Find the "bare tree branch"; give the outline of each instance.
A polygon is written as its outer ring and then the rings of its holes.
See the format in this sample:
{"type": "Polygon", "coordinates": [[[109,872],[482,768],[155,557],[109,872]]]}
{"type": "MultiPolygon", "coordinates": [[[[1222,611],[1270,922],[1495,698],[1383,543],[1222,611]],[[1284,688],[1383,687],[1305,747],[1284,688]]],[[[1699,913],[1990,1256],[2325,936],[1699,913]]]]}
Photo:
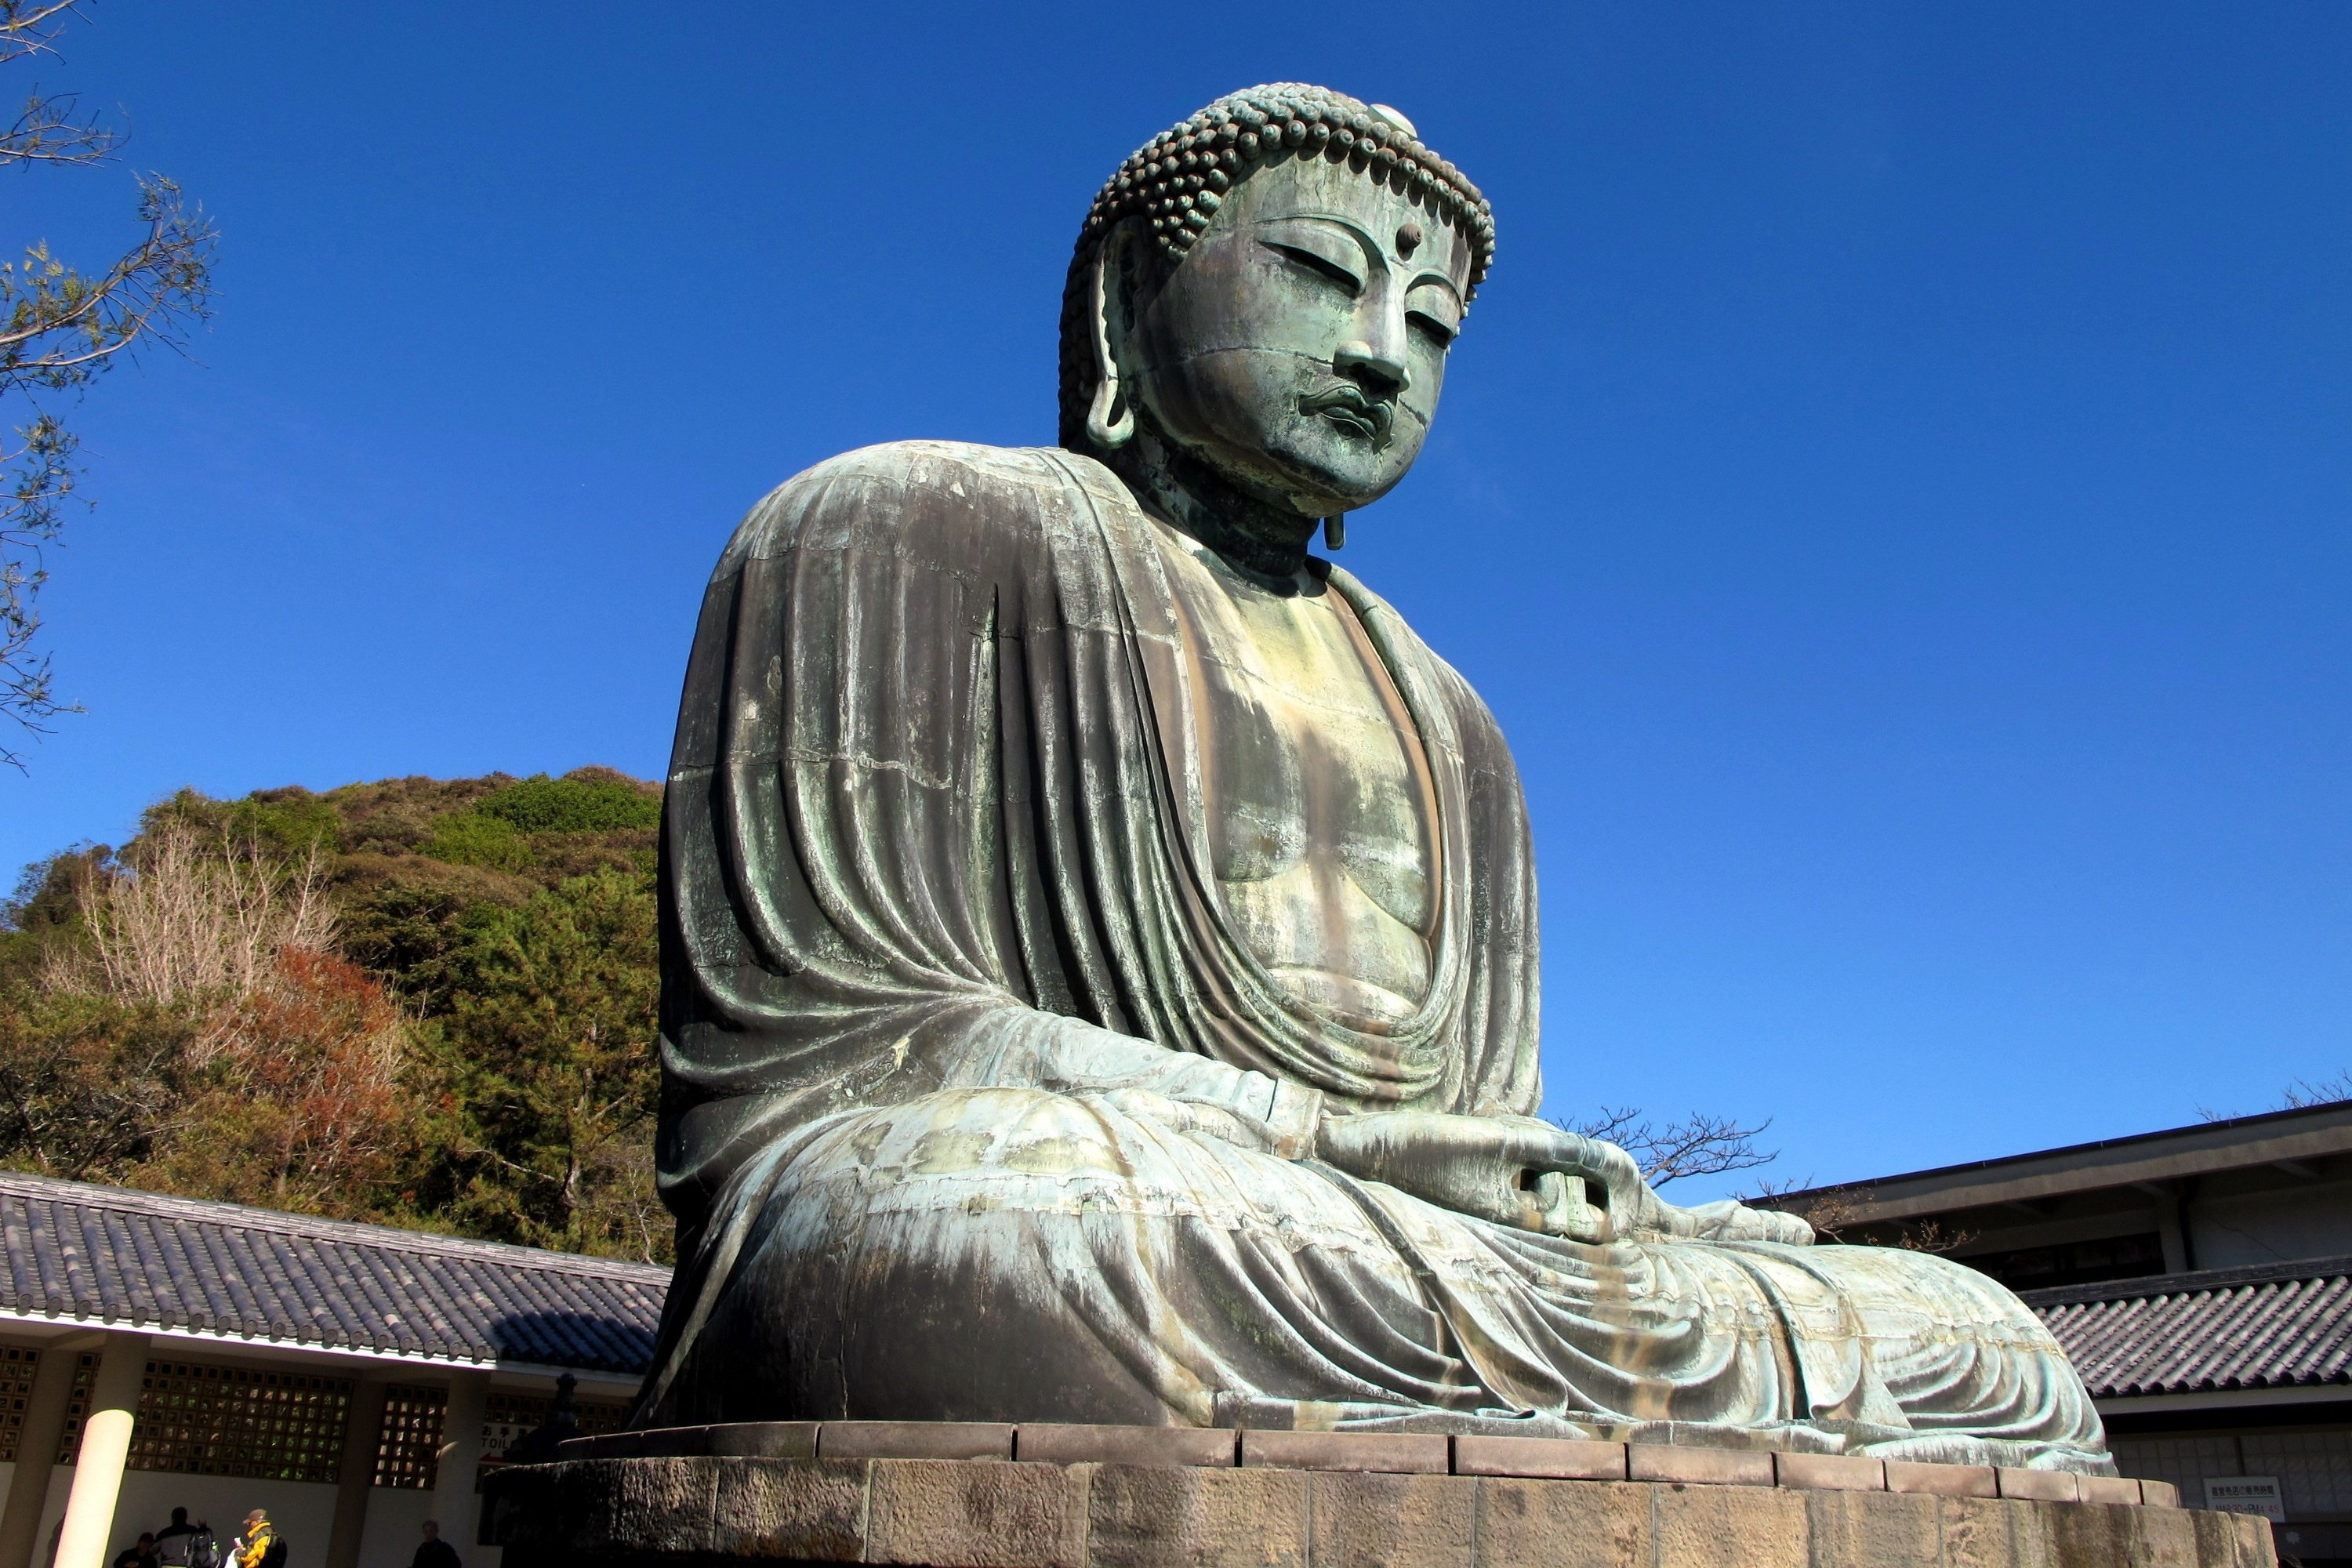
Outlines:
{"type": "Polygon", "coordinates": [[[90,278],[52,257],[45,241],[28,247],[20,260],[0,264],[0,395],[34,389],[65,390],[84,386],[105,363],[143,338],[184,349],[187,326],[208,318],[209,269],[216,232],[200,206],[190,205],[174,182],[152,174],[140,176],[139,217],[149,226],[146,236],[100,276],[90,278]]]}
{"type": "Polygon", "coordinates": [[[2288,1110],[2306,1108],[2352,1100],[2352,1072],[2340,1070],[2331,1078],[2316,1081],[2298,1078],[2283,1092],[2277,1110],[2288,1110]]]}
{"type": "MultiPolygon", "coordinates": [[[[79,394],[113,363],[151,342],[184,353],[190,329],[208,318],[215,231],[210,218],[169,179],[152,173],[140,175],[138,213],[145,236],[100,272],[86,273],[52,256],[45,240],[27,245],[18,260],[0,263],[0,396],[23,396],[31,417],[15,425],[16,448],[0,450],[0,714],[35,736],[47,732],[47,720],[76,709],[56,699],[49,658],[35,647],[42,624],[37,603],[48,577],[43,547],[58,541],[79,479],[78,439],[41,401],[43,395],[79,394]]],[[[87,165],[110,161],[122,140],[95,116],[77,121],[73,95],[45,96],[37,90],[0,141],[0,165],[87,165]]],[[[55,52],[56,40],[79,10],[80,0],[0,0],[0,65],[55,52]]],[[[23,768],[22,756],[0,745],[0,762],[23,768]]]]}
{"type": "Polygon", "coordinates": [[[34,56],[56,53],[55,41],[63,29],[64,21],[79,10],[81,0],[0,0],[0,66],[34,56]]]}
{"type": "MultiPolygon", "coordinates": [[[[45,414],[16,431],[21,447],[0,457],[6,468],[6,489],[0,492],[0,708],[34,733],[46,732],[45,719],[65,710],[53,697],[48,659],[31,651],[41,623],[34,605],[47,578],[40,546],[58,531],[61,507],[73,489],[79,474],[71,460],[77,439],[45,414]]],[[[0,762],[16,763],[14,753],[0,746],[0,762]]]]}
{"type": "Polygon", "coordinates": [[[1778,1159],[1780,1152],[1760,1150],[1754,1142],[1771,1126],[1770,1118],[1748,1127],[1733,1119],[1695,1111],[1683,1120],[1658,1124],[1645,1118],[1640,1108],[1605,1108],[1570,1128],[1584,1136],[1616,1144],[1633,1155],[1649,1184],[1656,1189],[1683,1177],[1717,1174],[1759,1167],[1778,1159]]]}
{"type": "Polygon", "coordinates": [[[1861,1205],[1871,1201],[1873,1194],[1869,1191],[1841,1187],[1823,1190],[1797,1204],[1787,1201],[1791,1194],[1811,1191],[1813,1179],[1810,1177],[1777,1181],[1769,1177],[1759,1180],[1752,1193],[1742,1194],[1740,1201],[1751,1206],[1794,1214],[1806,1220],[1818,1235],[1833,1241],[1844,1241],[1843,1230],[1858,1221],[1861,1205]]]}
{"type": "MultiPolygon", "coordinates": [[[[2282,1093],[2277,1102],[2268,1109],[2273,1110],[2297,1110],[2352,1100],[2352,1070],[2340,1069],[2332,1076],[2319,1080],[2297,1078],[2282,1093]]],[[[2216,1122],[2233,1120],[2249,1112],[2220,1109],[2200,1105],[2196,1111],[2200,1121],[2216,1122]]]]}
{"type": "Polygon", "coordinates": [[[15,124],[0,134],[0,167],[42,163],[78,165],[105,162],[122,142],[121,134],[93,115],[78,122],[73,116],[79,100],[72,95],[44,97],[37,92],[27,101],[15,124]]]}
{"type": "Polygon", "coordinates": [[[1776,1182],[1768,1178],[1759,1182],[1756,1190],[1739,1200],[1752,1206],[1795,1214],[1805,1220],[1818,1235],[1834,1242],[1870,1246],[1891,1245],[1901,1249],[1937,1254],[1951,1252],[1976,1240],[1980,1232],[1945,1229],[1940,1220],[1876,1220],[1869,1223],[1895,1227],[1893,1241],[1867,1235],[1846,1236],[1844,1231],[1861,1222],[1861,1209],[1875,1196],[1871,1190],[1843,1187],[1814,1192],[1801,1204],[1785,1201],[1794,1194],[1811,1192],[1811,1177],[1799,1181],[1776,1182]]]}

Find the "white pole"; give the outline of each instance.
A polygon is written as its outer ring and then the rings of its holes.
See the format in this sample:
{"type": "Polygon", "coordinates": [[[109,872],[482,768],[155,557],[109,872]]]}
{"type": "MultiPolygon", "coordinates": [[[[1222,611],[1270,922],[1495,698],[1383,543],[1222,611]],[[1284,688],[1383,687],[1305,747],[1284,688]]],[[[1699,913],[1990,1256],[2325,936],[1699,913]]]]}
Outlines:
{"type": "Polygon", "coordinates": [[[149,1336],[142,1333],[108,1333],[83,1424],[73,1479],[56,1557],[56,1568],[105,1568],[116,1507],[144,1379],[149,1336]]]}
{"type": "Polygon", "coordinates": [[[0,1568],[31,1568],[40,1520],[46,1506],[49,1477],[62,1436],[79,1354],[103,1343],[101,1334],[76,1335],[43,1347],[19,1437],[18,1454],[4,1511],[0,1511],[0,1568]]]}

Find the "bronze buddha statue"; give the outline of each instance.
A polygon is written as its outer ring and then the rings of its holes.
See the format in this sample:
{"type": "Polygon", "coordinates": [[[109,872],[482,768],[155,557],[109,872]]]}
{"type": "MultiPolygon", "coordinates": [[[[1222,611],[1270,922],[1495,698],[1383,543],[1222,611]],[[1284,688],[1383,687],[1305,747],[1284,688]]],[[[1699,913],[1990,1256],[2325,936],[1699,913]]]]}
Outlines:
{"type": "Polygon", "coordinates": [[[1494,236],[1486,200],[1395,111],[1296,83],[1223,98],[1131,156],[1094,202],[1072,263],[1063,317],[1061,447],[1029,450],[909,441],[843,455],[789,480],[741,524],[710,583],[687,677],[665,820],[662,1176],[683,1259],[640,1418],[656,1423],[845,1417],[1478,1430],[1759,1446],[2102,1471],[2113,1468],[2091,1401],[2043,1325],[1997,1282],[1936,1257],[1815,1244],[1801,1220],[1725,1203],[1687,1210],[1660,1201],[1622,1151],[1538,1121],[1536,889],[1522,796],[1508,748],[1479,697],[1372,592],[1309,548],[1398,483],[1418,455],[1494,236]]]}

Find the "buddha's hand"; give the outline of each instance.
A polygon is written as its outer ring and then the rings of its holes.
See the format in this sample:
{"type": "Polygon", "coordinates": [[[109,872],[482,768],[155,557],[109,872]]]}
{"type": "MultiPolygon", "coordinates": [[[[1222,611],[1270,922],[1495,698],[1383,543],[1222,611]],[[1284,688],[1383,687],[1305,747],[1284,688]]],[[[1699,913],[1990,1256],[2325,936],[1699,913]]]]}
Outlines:
{"type": "Polygon", "coordinates": [[[1729,1199],[1685,1209],[1666,1204],[1650,1194],[1654,1208],[1643,1216],[1636,1231],[1660,1237],[1722,1242],[1771,1242],[1790,1245],[1810,1245],[1815,1238],[1811,1226],[1799,1216],[1774,1211],[1752,1209],[1729,1199]]]}
{"type": "Polygon", "coordinates": [[[1637,1212],[1645,1189],[1632,1158],[1617,1147],[1529,1118],[1486,1118],[1427,1112],[1371,1112],[1325,1116],[1317,1133],[1316,1156],[1348,1174],[1392,1186],[1443,1207],[1496,1223],[1583,1241],[1601,1241],[1617,1233],[1610,1216],[1637,1212]]]}
{"type": "MultiPolygon", "coordinates": [[[[1636,1161],[1620,1147],[1595,1140],[1587,1140],[1594,1149],[1607,1152],[1608,1236],[1612,1238],[1683,1239],[1720,1242],[1770,1242],[1804,1246],[1815,1239],[1810,1225],[1795,1215],[1749,1208],[1729,1199],[1685,1209],[1664,1201],[1641,1175],[1636,1161]]],[[[1528,1125],[1551,1125],[1529,1121],[1528,1125]]]]}
{"type": "Polygon", "coordinates": [[[1624,1149],[1528,1117],[1484,1118],[1425,1112],[1376,1112],[1325,1116],[1315,1137],[1317,1156],[1348,1173],[1396,1187],[1441,1206],[1505,1225],[1588,1242],[1631,1238],[1769,1242],[1804,1246],[1814,1239],[1811,1226],[1795,1215],[1749,1208],[1728,1200],[1687,1209],[1666,1203],[1643,1181],[1637,1163],[1624,1149]]]}

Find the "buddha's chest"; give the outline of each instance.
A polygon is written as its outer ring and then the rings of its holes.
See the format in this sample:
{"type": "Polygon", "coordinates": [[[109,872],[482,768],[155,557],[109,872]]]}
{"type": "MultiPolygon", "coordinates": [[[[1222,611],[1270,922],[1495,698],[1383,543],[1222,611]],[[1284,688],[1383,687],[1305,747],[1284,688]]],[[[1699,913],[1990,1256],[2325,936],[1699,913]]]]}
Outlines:
{"type": "Polygon", "coordinates": [[[1433,796],[1412,721],[1350,608],[1338,594],[1285,595],[1267,591],[1177,545],[1169,545],[1185,628],[1210,858],[1230,918],[1255,957],[1297,998],[1357,1027],[1380,1028],[1410,1015],[1427,993],[1435,897],[1433,796]]]}

